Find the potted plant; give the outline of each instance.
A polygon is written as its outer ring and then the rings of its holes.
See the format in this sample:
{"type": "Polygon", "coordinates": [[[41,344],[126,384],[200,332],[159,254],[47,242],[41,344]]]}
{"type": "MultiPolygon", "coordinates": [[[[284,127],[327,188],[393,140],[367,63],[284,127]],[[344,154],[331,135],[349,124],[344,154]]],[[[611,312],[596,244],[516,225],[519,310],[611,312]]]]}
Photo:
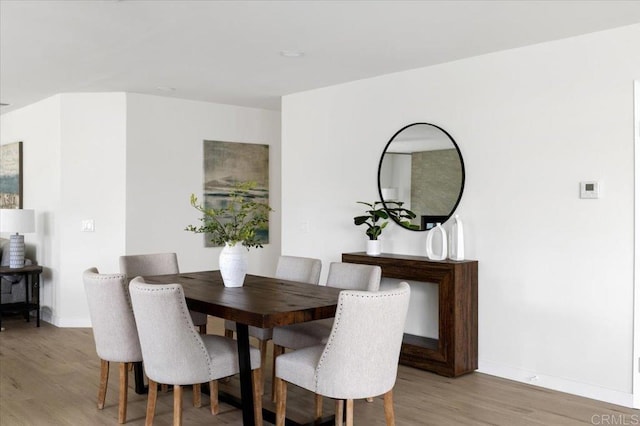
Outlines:
{"type": "Polygon", "coordinates": [[[372,203],[358,201],[357,203],[367,206],[366,215],[362,215],[354,217],[354,224],[358,226],[363,224],[367,226],[365,233],[369,239],[367,243],[367,254],[372,255],[379,255],[381,252],[380,242],[378,238],[381,234],[383,229],[388,225],[390,219],[395,221],[410,229],[419,229],[419,227],[411,222],[417,215],[410,210],[402,207],[404,203],[399,201],[387,201],[384,203],[380,201],[376,201],[372,203]]]}
{"type": "Polygon", "coordinates": [[[247,252],[250,247],[262,248],[262,243],[258,231],[268,229],[269,212],[273,209],[266,203],[256,201],[252,194],[257,185],[256,182],[239,182],[233,188],[229,194],[227,202],[221,207],[215,208],[206,206],[198,200],[195,194],[191,194],[190,202],[192,206],[202,213],[200,226],[188,225],[185,230],[197,233],[205,233],[212,243],[217,246],[224,246],[220,256],[220,270],[225,286],[232,287],[239,287],[243,285],[244,279],[248,266],[247,252]]]}

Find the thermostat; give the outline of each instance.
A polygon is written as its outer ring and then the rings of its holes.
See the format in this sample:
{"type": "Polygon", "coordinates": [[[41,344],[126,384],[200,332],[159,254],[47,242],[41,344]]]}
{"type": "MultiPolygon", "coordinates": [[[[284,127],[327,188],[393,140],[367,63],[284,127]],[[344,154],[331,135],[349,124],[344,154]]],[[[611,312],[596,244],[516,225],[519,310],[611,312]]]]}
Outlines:
{"type": "Polygon", "coordinates": [[[586,181],[584,182],[580,182],[580,198],[585,199],[595,199],[599,198],[600,191],[600,187],[599,182],[595,181],[586,181]]]}

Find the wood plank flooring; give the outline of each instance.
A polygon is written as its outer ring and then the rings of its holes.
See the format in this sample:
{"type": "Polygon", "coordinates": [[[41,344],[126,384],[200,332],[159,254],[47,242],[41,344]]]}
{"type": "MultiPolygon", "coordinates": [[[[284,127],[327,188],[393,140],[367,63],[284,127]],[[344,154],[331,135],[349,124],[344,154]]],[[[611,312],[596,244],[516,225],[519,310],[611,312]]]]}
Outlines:
{"type": "MultiPolygon", "coordinates": [[[[99,373],[99,363],[90,329],[58,328],[43,322],[40,329],[18,317],[3,317],[4,331],[0,333],[0,426],[43,425],[117,425],[118,369],[112,365],[105,407],[102,411],[96,408],[99,373]]],[[[397,425],[503,425],[508,426],[547,425],[640,424],[640,411],[553,391],[477,373],[451,379],[401,365],[394,394],[397,425]]],[[[203,398],[203,408],[194,408],[191,404],[191,391],[185,391],[183,406],[183,421],[185,425],[241,425],[241,411],[221,402],[219,415],[214,417],[209,412],[207,398],[203,398]]],[[[371,403],[355,401],[354,424],[365,426],[384,425],[383,400],[379,396],[371,403]]],[[[314,409],[314,395],[289,385],[288,413],[298,420],[310,419],[314,409]]],[[[146,395],[138,395],[130,388],[127,425],[144,425],[146,395]]],[[[172,420],[172,394],[159,392],[155,421],[156,426],[170,425],[172,420]]],[[[209,333],[222,334],[222,321],[210,317],[209,333]]],[[[220,387],[239,395],[237,378],[220,387]]],[[[324,409],[326,414],[333,413],[333,401],[325,399],[324,409]]],[[[268,368],[266,390],[270,390],[271,372],[268,368]]],[[[271,404],[267,394],[264,405],[271,404]]]]}

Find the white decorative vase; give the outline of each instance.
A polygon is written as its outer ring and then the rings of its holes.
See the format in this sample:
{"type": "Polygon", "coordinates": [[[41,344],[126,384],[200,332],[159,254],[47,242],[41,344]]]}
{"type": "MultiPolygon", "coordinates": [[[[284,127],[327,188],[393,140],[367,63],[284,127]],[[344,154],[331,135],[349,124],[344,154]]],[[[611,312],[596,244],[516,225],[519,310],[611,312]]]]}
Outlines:
{"type": "Polygon", "coordinates": [[[464,260],[464,242],[463,223],[456,214],[454,217],[454,222],[450,231],[449,252],[449,258],[456,261],[460,261],[464,260]]]}
{"type": "Polygon", "coordinates": [[[240,241],[233,246],[231,246],[226,243],[219,256],[219,267],[225,287],[242,287],[248,268],[248,254],[247,250],[240,241]]]}
{"type": "Polygon", "coordinates": [[[381,254],[381,241],[379,240],[367,240],[367,245],[366,254],[372,256],[377,256],[381,254]]]}
{"type": "Polygon", "coordinates": [[[448,254],[447,243],[447,237],[446,232],[439,222],[437,226],[428,231],[426,242],[426,247],[427,257],[432,260],[445,260],[448,254]],[[436,242],[439,246],[439,250],[434,250],[434,245],[436,242]],[[436,236],[439,237],[439,241],[435,240],[436,236]]]}

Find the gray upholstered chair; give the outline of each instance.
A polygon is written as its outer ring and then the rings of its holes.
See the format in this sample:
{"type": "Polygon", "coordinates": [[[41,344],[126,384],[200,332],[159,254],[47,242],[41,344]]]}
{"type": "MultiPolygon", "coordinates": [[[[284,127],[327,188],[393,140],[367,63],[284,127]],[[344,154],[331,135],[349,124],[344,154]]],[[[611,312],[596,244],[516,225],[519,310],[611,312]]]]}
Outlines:
{"type": "Polygon", "coordinates": [[[88,303],[96,349],[101,365],[97,407],[102,410],[105,402],[110,362],[120,362],[119,375],[119,400],[118,421],[123,424],[126,420],[128,384],[128,364],[142,361],[142,355],[125,277],[123,274],[100,274],[96,268],[91,268],[83,272],[83,280],[88,303]]]}
{"type": "Polygon", "coordinates": [[[347,425],[353,425],[353,400],[383,395],[386,425],[394,425],[393,390],[397,375],[397,369],[411,290],[406,282],[402,282],[394,289],[377,292],[346,290],[340,293],[337,311],[331,332],[326,344],[309,347],[281,355],[276,359],[276,425],[283,426],[286,408],[286,384],[291,383],[316,393],[316,417],[322,417],[322,396],[336,399],[336,418],[341,424],[343,405],[345,399],[347,425]]]}
{"type": "MultiPolygon", "coordinates": [[[[285,349],[299,349],[324,343],[330,334],[334,319],[326,319],[278,327],[274,327],[272,336],[273,348],[273,361],[275,366],[275,361],[278,356],[284,353],[285,349]]],[[[332,262],[329,269],[326,286],[353,290],[372,291],[377,291],[380,285],[381,277],[381,268],[378,266],[336,262],[332,262]]],[[[275,399],[275,379],[272,382],[272,399],[275,399]]],[[[275,378],[275,367],[273,372],[275,378]]]]}
{"type": "MultiPolygon", "coordinates": [[[[224,336],[202,335],[196,332],[187,307],[181,284],[154,285],[145,283],[141,276],[130,281],[129,289],[141,347],[145,372],[149,380],[149,389],[146,422],[147,426],[152,424],[155,410],[158,383],[166,383],[174,385],[174,425],[180,425],[182,417],[182,385],[193,385],[199,394],[201,383],[209,383],[211,410],[212,414],[218,414],[218,392],[217,379],[239,373],[237,346],[235,341],[224,336]]],[[[260,356],[258,349],[251,348],[251,363],[254,387],[253,391],[256,425],[262,425],[262,406],[260,356]]],[[[200,398],[194,398],[194,406],[200,406],[200,398]]]]}
{"type": "MultiPolygon", "coordinates": [[[[120,272],[126,275],[129,281],[133,278],[139,276],[174,274],[179,274],[179,267],[176,253],[157,253],[153,254],[131,255],[120,256],[119,260],[120,268],[120,272]]],[[[191,318],[195,326],[198,326],[201,333],[206,333],[207,315],[199,312],[190,311],[191,318]]]]}
{"type": "MultiPolygon", "coordinates": [[[[292,281],[302,282],[317,285],[319,281],[322,265],[321,260],[312,258],[291,256],[280,256],[275,273],[275,278],[292,281]]],[[[272,329],[264,329],[252,326],[249,326],[249,335],[255,338],[259,341],[259,346],[261,354],[261,364],[263,373],[265,369],[267,347],[267,343],[272,337],[272,329]]],[[[225,320],[225,336],[232,338],[236,329],[235,321],[225,320]]]]}
{"type": "MultiPolygon", "coordinates": [[[[323,343],[329,334],[333,323],[333,319],[328,319],[278,327],[275,327],[273,333],[274,357],[283,352],[283,348],[298,349],[323,343]]],[[[380,285],[381,275],[381,268],[378,266],[336,262],[332,262],[329,269],[326,286],[354,290],[378,291],[380,285]]]]}

